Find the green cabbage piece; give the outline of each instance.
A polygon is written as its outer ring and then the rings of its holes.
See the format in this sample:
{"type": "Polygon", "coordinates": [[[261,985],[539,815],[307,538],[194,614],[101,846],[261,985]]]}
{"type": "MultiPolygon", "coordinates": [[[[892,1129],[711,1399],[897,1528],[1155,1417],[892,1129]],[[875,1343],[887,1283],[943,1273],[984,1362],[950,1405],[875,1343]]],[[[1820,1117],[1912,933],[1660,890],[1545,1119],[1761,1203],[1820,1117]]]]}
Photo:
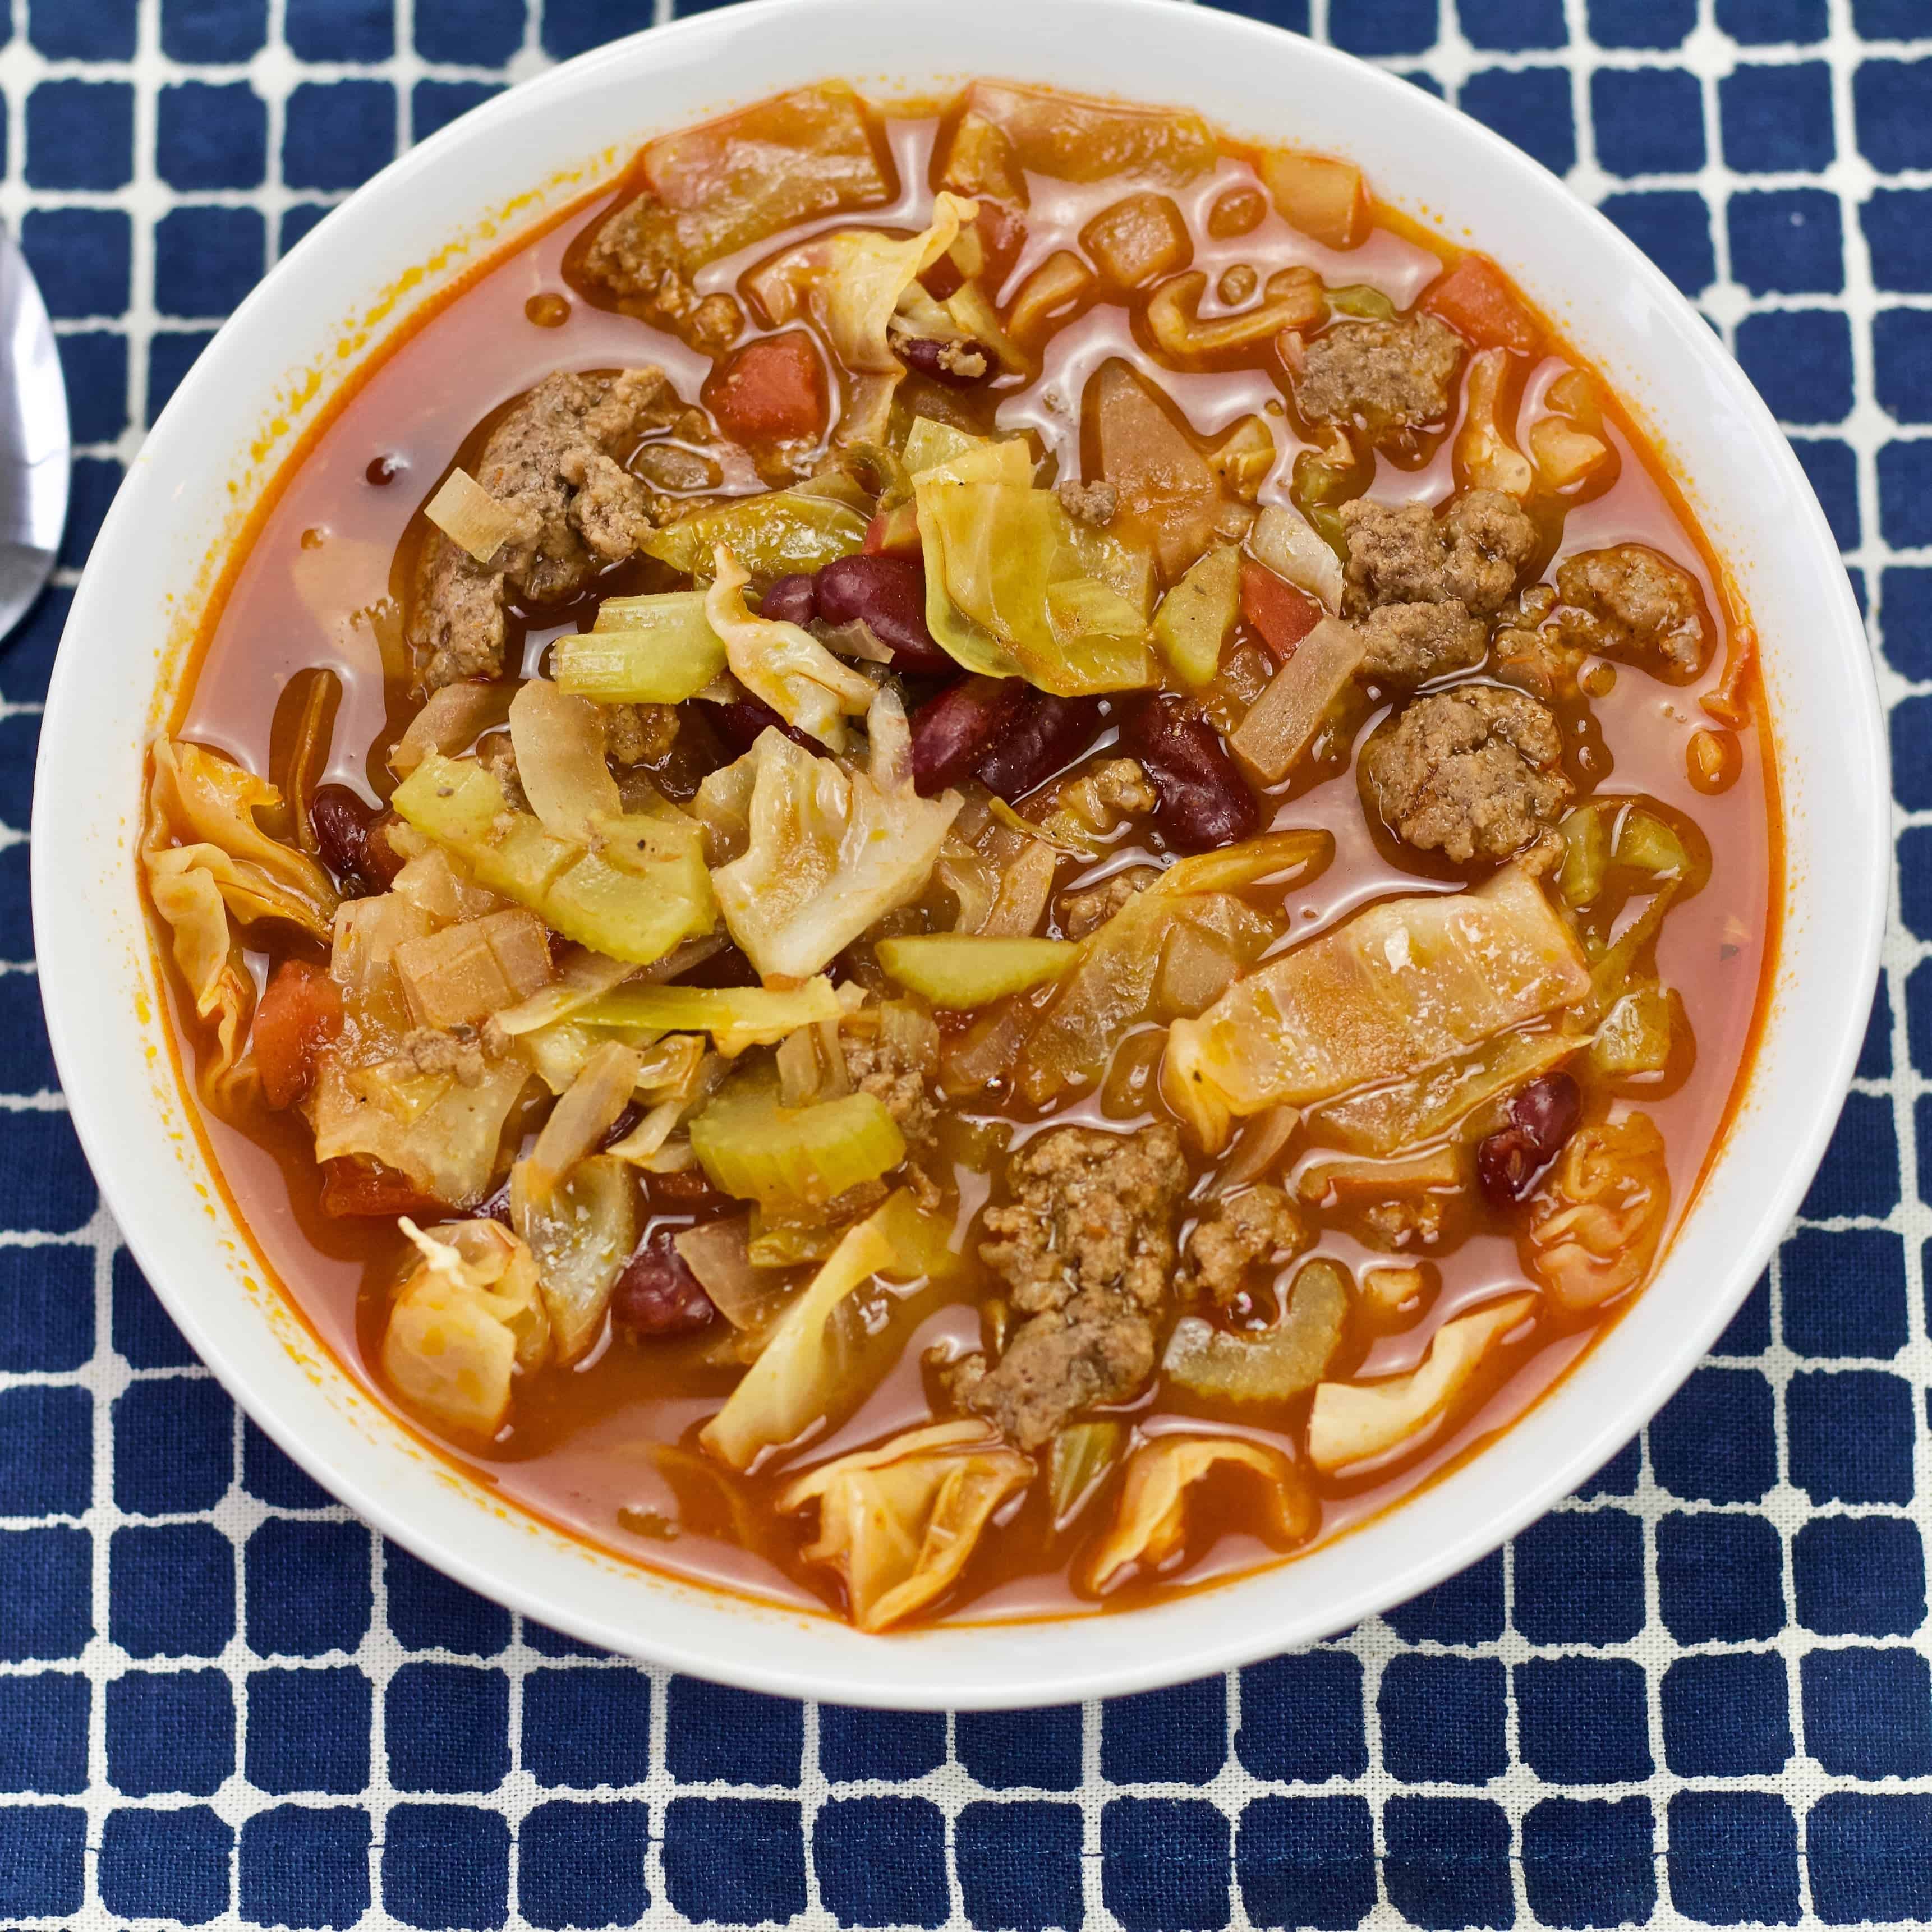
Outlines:
{"type": "Polygon", "coordinates": [[[962,800],[954,791],[922,799],[914,790],[908,727],[898,696],[882,689],[867,716],[870,766],[861,772],[808,752],[775,730],[766,730],[729,772],[750,776],[747,843],[742,855],[712,873],[712,884],[732,937],[768,982],[794,985],[816,973],[884,915],[916,898],[924,889],[962,800]]]}
{"type": "Polygon", "coordinates": [[[832,495],[800,488],[719,502],[649,534],[643,546],[645,553],[702,584],[715,575],[715,550],[723,544],[754,578],[768,580],[791,574],[814,572],[826,564],[862,550],[868,518],[850,503],[832,495]]]}
{"type": "Polygon", "coordinates": [[[967,669],[986,675],[1022,676],[1042,689],[1068,696],[1144,687],[1159,681],[1148,620],[1152,576],[1127,545],[1070,521],[1053,492],[1034,486],[1030,454],[1023,442],[976,442],[912,475],[926,573],[928,625],[938,643],[967,669]]]}

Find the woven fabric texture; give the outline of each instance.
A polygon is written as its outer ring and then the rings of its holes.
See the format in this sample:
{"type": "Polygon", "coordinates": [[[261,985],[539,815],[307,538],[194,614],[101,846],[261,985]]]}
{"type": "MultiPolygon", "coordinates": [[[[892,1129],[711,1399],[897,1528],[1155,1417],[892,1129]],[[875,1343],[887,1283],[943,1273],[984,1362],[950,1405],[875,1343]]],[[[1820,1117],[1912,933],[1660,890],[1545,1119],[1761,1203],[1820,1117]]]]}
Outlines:
{"type": "Polygon", "coordinates": [[[1801,1220],[1716,1352],[1639,1442],[1516,1544],[1423,1598],[1314,1648],[1150,1696],[998,1716],[886,1715],[761,1699],[601,1656],[471,1596],[369,1532],[279,1454],[195,1362],[119,1245],[72,1136],[41,1026],[26,907],[28,798],[40,703],[78,568],[143,431],[224,315],[323,212],[406,146],[506,85],[673,10],[654,0],[14,0],[0,8],[0,212],[22,237],[56,320],[77,440],[72,516],[56,585],[0,661],[0,1924],[480,1928],[767,1924],[1038,1928],[1923,1923],[1932,1919],[1932,1680],[1923,1533],[1932,1519],[1926,1247],[1932,1232],[1932,0],[1238,0],[1238,10],[1328,38],[1460,104],[1598,202],[1697,303],[1789,428],[1864,601],[1893,731],[1898,887],[1881,988],[1852,1094],[1801,1220]]]}

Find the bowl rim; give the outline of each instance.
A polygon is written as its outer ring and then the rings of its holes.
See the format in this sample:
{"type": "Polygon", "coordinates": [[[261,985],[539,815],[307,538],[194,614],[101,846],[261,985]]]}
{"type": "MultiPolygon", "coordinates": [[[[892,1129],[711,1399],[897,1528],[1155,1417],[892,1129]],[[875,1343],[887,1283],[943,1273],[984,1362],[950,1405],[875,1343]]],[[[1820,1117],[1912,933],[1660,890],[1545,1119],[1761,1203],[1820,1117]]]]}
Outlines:
{"type": "MultiPolygon", "coordinates": [[[[864,1639],[826,1618],[764,1607],[611,1558],[621,1571],[703,1606],[672,1630],[623,1627],[551,1586],[544,1567],[523,1570],[424,1513],[418,1497],[346,1470],[334,1455],[347,1441],[322,1420],[268,1407],[236,1336],[207,1314],[168,1252],[171,1210],[118,1160],[132,1131],[94,1036],[99,981],[83,959],[67,888],[87,838],[134,842],[92,813],[79,829],[58,810],[76,797],[68,760],[86,732],[86,636],[113,596],[100,538],[76,592],[47,694],[36,777],[32,865],[34,921],[50,1040],[76,1134],[125,1243],[197,1354],[272,1439],[356,1514],[447,1574],[554,1628],[681,1672],[788,1696],[909,1708],[1000,1708],[1143,1690],[1246,1663],[1337,1630],[1404,1600],[1478,1560],[1576,1488],[1649,1420],[1721,1333],[1783,1235],[1822,1155],[1862,1043],[1886,914],[1891,860],[1887,745],[1862,623],[1822,511],[1772,416],[1692,306],[1608,220],[1498,136],[1396,76],[1282,30],[1222,12],[1174,8],[1171,0],[1060,0],[1051,30],[1033,19],[1034,39],[1001,39],[992,70],[1026,76],[1079,21],[1144,32],[1154,44],[1176,29],[1294,71],[1298,84],[1337,79],[1479,155],[1502,180],[1542,201],[1618,267],[1649,315],[1666,324],[1730,405],[1756,424],[1773,477],[1800,519],[1790,542],[1831,560],[1829,641],[1850,655],[1858,699],[1843,719],[1870,784],[1846,808],[1882,833],[1883,854],[1855,849],[1849,868],[1864,918],[1838,934],[1843,1021],[1826,1034],[1814,1090],[1830,1103],[1795,1124],[1774,1186],[1760,1191],[1754,1224],[1700,1312],[1677,1324],[1611,1412],[1582,1418],[1564,1452],[1526,1458],[1529,1424],[1556,1406],[1598,1346],[1510,1425],[1426,1487],[1437,1497],[1480,1467],[1512,1468],[1508,1492],[1460,1527],[1316,1606],[1291,1606],[1287,1624],[1193,1613],[1204,1603],[1259,1595],[1322,1554],[1275,1563],[1144,1610],[1019,1623],[970,1622],[864,1639]],[[760,1624],[806,1627],[802,1646],[758,1643],[760,1624]],[[1136,1642],[1098,1641],[1102,1627],[1129,1625],[1136,1642]]],[[[334,208],[250,292],[157,419],[103,526],[104,540],[134,524],[142,500],[165,488],[169,462],[194,444],[196,401],[224,380],[224,350],[246,338],[331,238],[353,232],[452,158],[627,64],[682,53],[688,68],[766,30],[811,46],[810,22],[872,14],[884,26],[903,14],[881,0],[746,0],[746,4],[652,28],[591,50],[483,104],[397,158],[334,208]]],[[[1779,1021],[1775,1000],[1761,1023],[1726,1134],[1732,1138],[1779,1021]]],[[[1025,0],[987,0],[989,14],[1023,20],[1025,0]]],[[[919,68],[930,87],[964,76],[937,62],[919,68]]],[[[1781,772],[1793,734],[1782,711],[1774,717],[1781,772]]],[[[296,452],[291,443],[262,481],[264,493],[296,452]]],[[[1414,1518],[1420,1496],[1374,1520],[1414,1518]]],[[[802,80],[824,70],[807,55],[794,61],[802,80]]],[[[578,1540],[518,1514],[556,1543],[578,1540]]],[[[386,352],[387,340],[362,351],[364,366],[386,352]]]]}

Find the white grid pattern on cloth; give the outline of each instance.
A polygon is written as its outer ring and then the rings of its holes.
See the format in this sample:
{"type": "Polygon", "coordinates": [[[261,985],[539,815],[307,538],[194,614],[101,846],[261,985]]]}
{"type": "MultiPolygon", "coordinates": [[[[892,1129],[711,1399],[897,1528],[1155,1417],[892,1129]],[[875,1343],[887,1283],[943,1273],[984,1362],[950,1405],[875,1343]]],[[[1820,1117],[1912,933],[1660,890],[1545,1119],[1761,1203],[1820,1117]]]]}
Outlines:
{"type": "MultiPolygon", "coordinates": [[[[1076,1799],[1082,1810],[1087,1923],[1114,1925],[1101,1891],[1100,1813],[1115,1795],[1208,1798],[1234,1821],[1257,1796],[1348,1792],[1368,1798],[1381,1855],[1383,1805],[1396,1791],[1498,1798],[1516,1826],[1540,1798],[1646,1796],[1653,1804],[1660,1925],[1679,1922],[1664,1862],[1668,1799],[1686,1784],[1774,1791],[1802,1816],[1826,1792],[1863,1789],[1932,1793],[1932,1779],[1864,1780],[1828,1774],[1805,1750],[1799,1660],[1844,1640],[1816,1636],[1796,1623],[1792,1540],[1802,1524],[1826,1514],[1892,1514],[1932,1524],[1932,1452],[1924,1399],[1932,1376],[1921,1251],[1932,1216],[1918,1192],[1914,1101],[1932,1086],[1911,1066],[1906,1034],[1905,976],[1931,950],[1892,918],[1884,949],[1893,1073],[1856,1086],[1890,1102],[1901,1168],[1900,1204],[1882,1220],[1831,1220],[1824,1227],[1883,1226],[1904,1239],[1910,1340],[1886,1362],[1804,1360],[1808,1370],[1886,1367],[1912,1387],[1915,1504],[1816,1504],[1790,1479],[1784,1402],[1800,1358],[1782,1342],[1782,1267],[1770,1270],[1771,1347],[1734,1364],[1767,1376],[1778,1407],[1778,1483],[1761,1503],[1705,1505],[1671,1497],[1654,1481],[1647,1448],[1635,1493],[1566,1502],[1564,1510],[1628,1510],[1643,1525],[1645,1624],[1628,1642],[1606,1645],[1535,1645],[1508,1622],[1500,1640],[1466,1645],[1407,1642],[1377,1618],[1335,1641],[1364,1665],[1368,1772],[1310,1786],[1257,1778],[1232,1749],[1242,1705],[1239,1674],[1227,1680],[1227,1762],[1210,1783],[1114,1786],[1102,1774],[1102,1708],[1082,1712],[1082,1780],[1077,1792],[980,1787],[959,1762],[949,1719],[946,1763],[916,1779],[831,1784],[818,1768],[818,1713],[805,1711],[802,1780],[796,1788],[677,1783],[667,1760],[668,1674],[653,1670],[649,1776],[634,1791],[573,1792],[540,1784],[522,1763],[520,1705],[531,1670],[633,1670],[619,1660],[540,1656],[514,1621],[509,1646],[489,1662],[508,1678],[510,1772],[496,1792],[441,1799],[497,1810],[512,1829],[511,1925],[525,1924],[516,1908],[515,1829],[540,1798],[640,1796],[650,1808],[648,1924],[685,1923],[669,1900],[661,1859],[664,1810],[672,1796],[776,1796],[802,1802],[808,1848],[815,1812],[830,1796],[911,1795],[931,1798],[946,1818],[952,1927],[968,1924],[950,1848],[958,1812],[970,1800],[1076,1799]],[[1652,1776],[1616,1786],[1546,1784],[1522,1760],[1511,1675],[1507,1772],[1487,1786],[1401,1784],[1384,1767],[1377,1691],[1389,1661],[1412,1650],[1496,1659],[1506,1665],[1572,1654],[1634,1660],[1646,1678],[1652,1776]],[[1783,1551],[1786,1626],[1768,1640],[1682,1646],[1665,1627],[1659,1606],[1655,1529],[1662,1515],[1713,1509],[1763,1514],[1777,1530],[1783,1551]],[[1687,1649],[1771,1652],[1787,1664],[1795,1753],[1781,1773],[1688,1780],[1666,1770],[1660,1690],[1665,1669],[1687,1649]]],[[[1550,66],[1569,74],[1579,154],[1570,183],[1587,198],[1654,188],[1695,189],[1711,208],[1718,275],[1700,304],[1728,343],[1744,315],[1784,307],[1840,309],[1852,322],[1854,409],[1831,433],[1853,451],[1862,537],[1846,560],[1863,570],[1876,608],[1882,566],[1932,561],[1932,552],[1889,550],[1881,538],[1876,460],[1880,445],[1926,433],[1886,417],[1874,396],[1870,323],[1880,304],[1856,211],[1880,178],[1858,154],[1852,129],[1851,70],[1874,51],[1924,57],[1932,38],[1904,46],[1861,42],[1846,0],[1830,0],[1827,39],[1801,48],[1739,47],[1716,26],[1713,0],[1701,0],[1690,38],[1670,54],[1593,46],[1583,0],[1564,0],[1569,44],[1552,52],[1478,52],[1460,31],[1452,0],[1444,0],[1440,36],[1428,53],[1381,64],[1432,76],[1451,97],[1475,70],[1550,66]],[[1736,176],[1721,164],[1716,85],[1744,52],[1752,63],[1822,59],[1830,67],[1837,158],[1822,174],[1736,176]],[[1839,296],[1753,296],[1731,279],[1724,208],[1738,188],[1825,187],[1838,198],[1844,235],[1845,287],[1839,296]],[[1688,69],[1700,82],[1708,160],[1693,174],[1613,178],[1596,164],[1591,135],[1590,76],[1599,67],[1658,65],[1688,69]]],[[[279,173],[283,106],[297,80],[381,77],[394,84],[399,142],[408,140],[410,90],[418,80],[514,81],[544,68],[533,0],[521,49],[504,69],[430,64],[413,53],[410,0],[396,0],[395,54],[375,64],[304,65],[286,50],[281,0],[270,0],[268,46],[236,67],[187,66],[160,52],[159,0],[142,0],[136,54],[128,63],[49,61],[32,49],[25,0],[11,0],[14,36],[0,52],[8,134],[0,212],[15,227],[29,208],[104,206],[133,218],[133,299],[126,314],[62,321],[62,332],[112,328],[128,340],[128,426],[116,441],[80,452],[128,464],[138,449],[146,412],[147,347],[156,332],[202,328],[219,320],[159,316],[153,301],[153,224],[178,202],[244,205],[263,215],[270,262],[287,207],[342,197],[286,188],[279,173]],[[32,190],[26,184],[26,98],[40,80],[68,75],[127,80],[135,89],[135,173],[128,187],[104,193],[32,190]],[[248,80],[268,104],[268,178],[259,189],[174,193],[154,173],[155,100],[163,85],[187,79],[248,80]]],[[[88,1822],[86,1904],[70,1919],[26,1922],[94,1928],[116,1922],[100,1901],[96,1860],[106,1814],[129,1805],[165,1808],[206,1802],[231,1826],[283,1800],[256,1789],[238,1768],[209,1799],[125,1797],[108,1783],[104,1686],[129,1670],[167,1661],[133,1659],[108,1636],[109,1538],[130,1522],[208,1521],[230,1541],[235,1566],[237,1631],[217,1658],[180,1660],[220,1670],[235,1692],[237,1766],[244,1764],[248,1672],[262,1664],[246,1637],[244,1543],[272,1516],[350,1520],[339,1508],[294,1511],[259,1502],[242,1483],[244,1424],[233,1418],[232,1484],[212,1511],[131,1517],[115,1503],[112,1404],[138,1382],[206,1377],[201,1368],[135,1369],[114,1348],[111,1323],[115,1228],[100,1211],[76,1234],[0,1229],[0,1244],[67,1244],[93,1256],[95,1351],[75,1371],[0,1375],[0,1391],[30,1384],[83,1388],[93,1400],[93,1493],[83,1515],[62,1520],[92,1538],[94,1634],[78,1658],[0,1666],[5,1676],[78,1668],[92,1686],[86,1791],[44,1801],[83,1807],[88,1822]]],[[[386,1772],[384,1690],[402,1664],[458,1654],[406,1651],[388,1624],[382,1550],[372,1540],[373,1616],[356,1651],[300,1659],[308,1666],[355,1663],[373,1684],[370,1784],[356,1798],[372,1815],[370,1925],[386,1924],[381,1868],[385,1817],[400,1798],[386,1772]]],[[[1888,706],[1918,689],[1880,659],[1878,675],[1888,706]]],[[[1381,1880],[1370,1926],[1406,1924],[1381,1880]]],[[[59,1108],[58,1095],[0,1095],[0,1108],[59,1108]]],[[[808,1923],[831,1924],[808,1857],[808,1923]]],[[[1932,1656],[1932,1630],[1924,1622],[1910,1636],[1877,1640],[1932,1656]]],[[[1518,1924],[1534,1924],[1520,1859],[1514,1875],[1518,1924]]],[[[1313,0],[1313,32],[1324,38],[1330,0],[1313,0]]],[[[1932,184],[1923,172],[1885,176],[1888,186],[1932,184]]],[[[1801,1858],[1803,1922],[1818,1924],[1801,1858]]],[[[1231,1887],[1231,1924],[1248,1924],[1238,1887],[1231,1887]]],[[[1895,812],[1895,826],[1932,822],[1932,813],[1895,812]]],[[[1886,304],[1925,306],[1927,298],[1887,294],[1886,304]]],[[[38,710],[34,703],[6,702],[0,717],[38,710]]],[[[232,1873],[230,1910],[213,1924],[239,1923],[232,1873]]],[[[37,1802],[32,1792],[0,1796],[0,1804],[37,1802]]],[[[26,828],[6,826],[0,846],[19,842],[26,828]]],[[[1507,1553],[1504,1604],[1514,1601],[1507,1553]]],[[[0,1519],[0,1532],[32,1524],[0,1519]]]]}

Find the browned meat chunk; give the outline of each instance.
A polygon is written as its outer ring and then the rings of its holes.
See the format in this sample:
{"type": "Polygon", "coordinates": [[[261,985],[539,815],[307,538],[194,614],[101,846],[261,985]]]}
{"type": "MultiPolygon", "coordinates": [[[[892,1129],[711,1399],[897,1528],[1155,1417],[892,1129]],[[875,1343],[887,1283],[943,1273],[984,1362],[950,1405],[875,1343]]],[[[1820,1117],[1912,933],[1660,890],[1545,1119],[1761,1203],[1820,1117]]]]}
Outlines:
{"type": "Polygon", "coordinates": [[[1412,685],[1480,663],[1487,646],[1486,626],[1454,599],[1440,602],[1387,604],[1370,612],[1360,624],[1367,646],[1360,668],[1362,676],[1386,683],[1412,685]]]}
{"type": "Polygon", "coordinates": [[[1345,609],[1360,619],[1367,642],[1363,675],[1387,682],[1414,683],[1478,663],[1486,646],[1486,619],[1496,612],[1510,594],[1537,542],[1534,525],[1514,500],[1494,490],[1478,490],[1454,500],[1440,516],[1424,504],[1391,505],[1361,499],[1344,504],[1341,514],[1350,549],[1346,570],[1345,609]]]}
{"type": "Polygon", "coordinates": [[[1246,1313],[1251,1271],[1263,1262],[1278,1267],[1309,1244],[1306,1222],[1288,1194],[1277,1186],[1262,1184],[1209,1204],[1188,1241],[1187,1262],[1180,1282],[1184,1298],[1203,1291],[1224,1312],[1246,1313]]]}
{"type": "Polygon", "coordinates": [[[1553,824],[1572,794],[1560,767],[1561,737],[1556,720],[1544,706],[1520,691],[1469,685],[1422,698],[1378,728],[1362,751],[1360,767],[1365,791],[1382,820],[1396,836],[1420,850],[1441,849],[1452,861],[1507,859],[1531,844],[1553,824]]]}
{"type": "Polygon", "coordinates": [[[1414,428],[1440,422],[1449,414],[1451,387],[1465,347],[1460,337],[1431,314],[1418,314],[1405,318],[1333,324],[1308,344],[1294,385],[1295,400],[1303,415],[1312,421],[1352,424],[1377,434],[1391,428],[1414,428]]]}
{"type": "Polygon", "coordinates": [[[848,1077],[856,1090],[872,1094],[881,1102],[913,1148],[919,1149],[931,1138],[937,1112],[928,1083],[938,1066],[940,1041],[936,1025],[922,1005],[910,1000],[886,1001],[875,1013],[864,1016],[876,1023],[863,1030],[842,1030],[838,1040],[848,1077]]]}
{"type": "Polygon", "coordinates": [[[1115,484],[1104,480],[1086,482],[1070,478],[1060,481],[1055,487],[1058,500],[1067,516],[1078,521],[1100,526],[1110,522],[1118,512],[1118,492],[1115,484]]]}
{"type": "Polygon", "coordinates": [[[667,274],[682,280],[682,256],[678,242],[675,216],[647,191],[626,202],[602,224],[586,253],[581,269],[585,279],[602,284],[621,298],[653,297],[667,274]]]}
{"type": "Polygon", "coordinates": [[[476,470],[477,480],[498,501],[520,513],[526,534],[506,544],[486,566],[438,531],[426,542],[419,564],[408,634],[424,691],[470,677],[500,676],[503,668],[506,602],[511,590],[536,604],[555,603],[579,592],[598,568],[634,554],[648,525],[648,499],[643,485],[620,465],[644,434],[668,422],[682,407],[662,370],[651,367],[604,377],[560,372],[546,377],[515,405],[488,438],[476,470]]]}
{"type": "Polygon", "coordinates": [[[1096,885],[1064,895],[1058,903],[1058,918],[1064,937],[1078,941],[1099,928],[1160,876],[1157,868],[1138,866],[1108,876],[1096,885]]]}
{"type": "Polygon", "coordinates": [[[1189,1177],[1175,1130],[1162,1123],[1124,1136],[1079,1127],[1055,1128],[1029,1142],[1010,1164],[1012,1203],[987,1211],[982,1258],[1008,1282],[1019,1324],[998,1361],[990,1368],[976,1355],[956,1365],[953,1393],[964,1408],[988,1418],[1022,1448],[1036,1449],[1084,1407],[1130,1396],[1148,1381],[1156,1366],[1158,1319],[1168,1295],[1175,1261],[1174,1218],[1189,1177]]]}
{"type": "Polygon", "coordinates": [[[1688,573],[1657,552],[1640,544],[1628,544],[1580,554],[1564,559],[1556,573],[1562,603],[1556,621],[1565,640],[1582,650],[1634,662],[1674,682],[1688,680],[1702,671],[1711,650],[1712,632],[1697,585],[1688,573]]]}
{"type": "Polygon", "coordinates": [[[675,706],[650,703],[614,704],[602,707],[608,756],[618,764],[631,766],[660,760],[669,753],[678,734],[679,718],[675,706]]]}
{"type": "Polygon", "coordinates": [[[1536,547],[1535,526],[1514,500],[1498,491],[1480,488],[1453,499],[1439,517],[1422,504],[1390,505],[1362,499],[1343,504],[1340,514],[1348,544],[1346,597],[1351,615],[1382,605],[1456,600],[1477,616],[1493,616],[1516,589],[1518,576],[1536,547]]]}

